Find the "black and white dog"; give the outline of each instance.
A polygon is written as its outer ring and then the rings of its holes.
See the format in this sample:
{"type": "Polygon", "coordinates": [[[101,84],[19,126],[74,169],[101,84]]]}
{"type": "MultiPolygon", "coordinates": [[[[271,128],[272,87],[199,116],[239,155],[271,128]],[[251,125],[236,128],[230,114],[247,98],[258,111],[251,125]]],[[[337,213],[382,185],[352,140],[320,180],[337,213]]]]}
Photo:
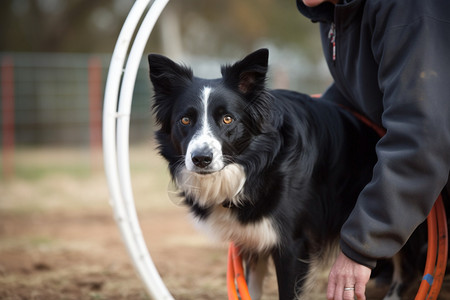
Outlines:
{"type": "MultiPolygon", "coordinates": [[[[153,109],[159,128],[156,135],[160,154],[167,160],[172,177],[196,221],[211,234],[223,241],[233,241],[247,258],[248,282],[252,299],[259,299],[268,256],[273,258],[276,270],[280,299],[309,299],[308,294],[317,279],[315,275],[323,268],[327,268],[337,253],[340,228],[350,213],[361,190],[370,181],[376,160],[375,145],[379,138],[377,134],[360,122],[349,112],[331,103],[315,100],[306,95],[286,90],[269,90],[265,86],[269,50],[260,49],[232,65],[222,67],[222,78],[210,80],[194,77],[192,70],[160,55],[149,54],[150,76],[154,89],[153,109]]],[[[411,283],[411,272],[403,273],[399,267],[394,273],[395,286],[398,292],[401,283],[411,283]]]]}

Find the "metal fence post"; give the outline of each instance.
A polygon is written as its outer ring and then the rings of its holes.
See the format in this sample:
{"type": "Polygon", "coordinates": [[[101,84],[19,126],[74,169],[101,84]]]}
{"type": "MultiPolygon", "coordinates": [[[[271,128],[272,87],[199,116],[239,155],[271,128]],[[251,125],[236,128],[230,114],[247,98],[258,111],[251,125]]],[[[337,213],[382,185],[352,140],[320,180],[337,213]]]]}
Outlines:
{"type": "Polygon", "coordinates": [[[96,56],[92,56],[89,60],[88,65],[88,75],[89,97],[89,121],[91,162],[91,170],[97,170],[100,168],[101,158],[101,146],[102,142],[101,137],[101,116],[102,110],[101,106],[102,98],[102,67],[100,58],[96,56]]]}
{"type": "Polygon", "coordinates": [[[14,165],[15,129],[14,125],[15,121],[14,96],[14,64],[11,56],[3,56],[1,63],[1,85],[2,91],[1,95],[2,101],[2,163],[3,166],[2,171],[4,178],[11,178],[14,174],[14,165]]]}

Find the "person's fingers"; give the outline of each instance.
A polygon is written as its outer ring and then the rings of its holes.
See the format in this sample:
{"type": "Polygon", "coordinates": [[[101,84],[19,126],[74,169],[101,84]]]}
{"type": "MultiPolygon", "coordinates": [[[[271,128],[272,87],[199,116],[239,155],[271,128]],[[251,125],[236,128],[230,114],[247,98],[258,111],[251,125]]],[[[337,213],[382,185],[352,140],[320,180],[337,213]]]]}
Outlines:
{"type": "Polygon", "coordinates": [[[330,300],[343,300],[343,291],[345,286],[345,282],[349,281],[344,277],[346,277],[345,275],[340,273],[343,271],[343,266],[340,265],[340,262],[338,258],[337,260],[329,273],[327,292],[327,299],[330,300]]]}
{"type": "Polygon", "coordinates": [[[354,283],[353,285],[349,284],[347,284],[343,289],[343,300],[354,300],[355,292],[354,283]]]}
{"type": "Polygon", "coordinates": [[[331,269],[331,270],[328,277],[327,292],[327,300],[335,300],[336,284],[336,278],[337,276],[333,269],[331,269]]]}
{"type": "Polygon", "coordinates": [[[327,295],[327,300],[354,300],[355,296],[359,300],[366,300],[365,293],[366,285],[370,277],[371,270],[370,269],[351,260],[342,253],[339,254],[331,270],[328,278],[327,295]]]}
{"type": "Polygon", "coordinates": [[[358,281],[355,285],[355,295],[357,299],[358,300],[366,300],[365,292],[366,288],[366,283],[358,283],[358,281]]]}
{"type": "Polygon", "coordinates": [[[334,300],[334,296],[336,287],[335,284],[332,284],[328,283],[327,292],[327,300],[334,300]]]}
{"type": "Polygon", "coordinates": [[[350,282],[355,282],[350,280],[353,280],[346,275],[346,276],[342,276],[342,274],[341,273],[339,277],[339,273],[337,273],[335,281],[335,286],[334,295],[332,299],[335,300],[354,300],[354,288],[353,288],[355,284],[350,282]]]}
{"type": "Polygon", "coordinates": [[[342,292],[344,288],[344,284],[338,284],[340,283],[336,284],[334,296],[333,300],[343,300],[343,292],[342,292]]]}

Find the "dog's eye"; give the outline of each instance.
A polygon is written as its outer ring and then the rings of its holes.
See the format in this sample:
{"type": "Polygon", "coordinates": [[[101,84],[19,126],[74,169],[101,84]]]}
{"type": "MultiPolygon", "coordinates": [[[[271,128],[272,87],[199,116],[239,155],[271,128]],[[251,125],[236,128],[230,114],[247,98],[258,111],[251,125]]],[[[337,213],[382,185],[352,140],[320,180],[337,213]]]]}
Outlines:
{"type": "Polygon", "coordinates": [[[223,123],[228,125],[229,124],[230,124],[234,121],[232,117],[228,115],[226,115],[225,117],[224,115],[223,122],[223,123]]]}
{"type": "Polygon", "coordinates": [[[180,124],[186,125],[190,125],[191,123],[191,119],[188,117],[182,117],[180,121],[182,123],[180,124]]]}

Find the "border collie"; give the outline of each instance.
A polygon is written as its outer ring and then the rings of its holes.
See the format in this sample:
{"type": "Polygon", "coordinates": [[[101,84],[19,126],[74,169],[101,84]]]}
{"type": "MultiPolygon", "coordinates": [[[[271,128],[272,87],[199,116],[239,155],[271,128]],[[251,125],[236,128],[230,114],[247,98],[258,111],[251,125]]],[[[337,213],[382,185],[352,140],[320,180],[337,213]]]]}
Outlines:
{"type": "MultiPolygon", "coordinates": [[[[247,278],[252,299],[259,299],[262,292],[262,283],[266,270],[267,257],[272,257],[276,271],[280,299],[309,299],[308,294],[316,281],[320,269],[329,268],[337,254],[340,229],[350,213],[362,188],[370,181],[376,160],[375,145],[379,138],[375,132],[359,121],[348,111],[324,100],[315,100],[307,95],[287,90],[269,90],[265,85],[268,62],[268,49],[260,49],[232,65],[222,66],[222,78],[210,80],[194,77],[192,70],[160,55],[149,54],[150,76],[154,89],[153,111],[159,127],[156,133],[159,152],[167,160],[172,178],[191,214],[203,229],[220,240],[235,243],[246,258],[247,278]]],[[[410,283],[416,273],[402,273],[400,268],[395,268],[393,287],[397,289],[404,283],[410,283]]]]}

